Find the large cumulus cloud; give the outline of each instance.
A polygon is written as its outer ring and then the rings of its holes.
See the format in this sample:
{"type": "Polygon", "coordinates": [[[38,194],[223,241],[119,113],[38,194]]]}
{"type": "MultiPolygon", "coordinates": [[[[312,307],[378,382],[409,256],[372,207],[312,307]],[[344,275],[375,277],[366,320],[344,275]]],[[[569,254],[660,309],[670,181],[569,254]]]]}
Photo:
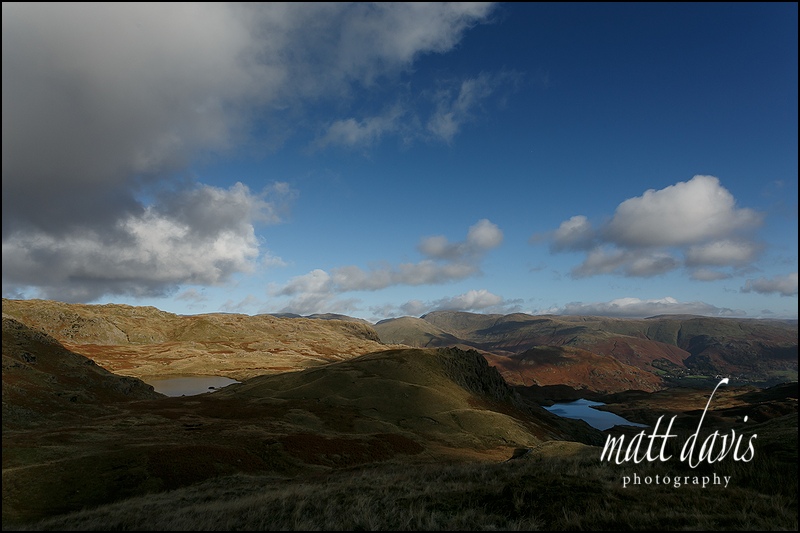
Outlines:
{"type": "MultiPolygon", "coordinates": [[[[292,196],[278,176],[265,178],[276,185],[255,190],[240,183],[226,189],[202,184],[186,173],[187,166],[203,154],[219,154],[249,143],[253,117],[267,118],[269,138],[280,138],[308,102],[347,96],[354,86],[368,87],[407,69],[420,54],[445,52],[455,46],[466,29],[487,17],[491,4],[249,3],[3,3],[3,153],[2,172],[3,292],[8,295],[27,294],[82,302],[107,294],[163,294],[183,283],[216,284],[253,269],[268,252],[254,236],[257,224],[277,222],[292,196]]],[[[397,113],[385,123],[366,124],[362,137],[396,125],[397,113]]]]}
{"type": "Polygon", "coordinates": [[[737,205],[733,196],[715,176],[698,175],[685,182],[680,182],[660,190],[647,190],[640,196],[628,199],[619,204],[610,220],[596,227],[584,215],[576,215],[565,221],[550,236],[550,247],[554,252],[577,251],[586,254],[583,262],[571,271],[574,277],[586,277],[601,274],[616,274],[633,277],[648,277],[663,274],[681,267],[692,269],[694,279],[708,280],[726,277],[725,268],[744,267],[756,260],[763,247],[753,236],[763,221],[763,214],[737,205]]]}

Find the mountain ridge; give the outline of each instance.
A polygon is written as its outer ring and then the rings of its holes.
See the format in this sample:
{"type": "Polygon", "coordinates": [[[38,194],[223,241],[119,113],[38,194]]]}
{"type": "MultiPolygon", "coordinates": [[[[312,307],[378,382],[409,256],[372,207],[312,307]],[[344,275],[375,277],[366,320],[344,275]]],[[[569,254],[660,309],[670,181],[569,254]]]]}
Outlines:
{"type": "Polygon", "coordinates": [[[587,316],[531,315],[523,313],[483,314],[458,311],[436,311],[417,317],[400,317],[372,323],[335,314],[301,316],[249,315],[225,313],[178,315],[147,307],[112,304],[99,305],[71,304],[46,300],[3,300],[3,313],[52,336],[70,350],[88,357],[113,372],[138,378],[213,374],[239,380],[261,375],[300,370],[394,347],[434,348],[451,347],[477,350],[505,372],[505,377],[516,385],[542,382],[532,374],[536,365],[520,364],[521,354],[546,346],[563,348],[557,374],[579,388],[588,387],[595,392],[618,392],[634,384],[648,390],[685,382],[694,376],[712,378],[721,374],[743,382],[773,384],[797,378],[797,321],[706,317],[691,315],[660,315],[642,319],[587,316]],[[577,357],[566,348],[578,348],[600,357],[611,357],[623,366],[614,370],[600,358],[593,359],[600,365],[592,378],[582,369],[589,356],[577,357]],[[585,377],[579,382],[569,379],[569,367],[585,377]],[[655,376],[655,380],[643,375],[640,370],[655,376]]]}
{"type": "Polygon", "coordinates": [[[371,325],[355,320],[296,318],[281,318],[265,314],[255,315],[220,313],[181,315],[161,311],[153,307],[141,307],[118,304],[70,304],[47,300],[19,300],[3,299],[3,314],[52,336],[69,349],[96,361],[110,371],[137,378],[212,374],[240,380],[259,375],[302,369],[388,348],[391,344],[383,343],[371,325]]]}
{"type": "MultiPolygon", "coordinates": [[[[797,379],[797,322],[768,319],[723,318],[688,315],[662,315],[641,319],[588,316],[532,315],[517,313],[506,315],[483,315],[459,311],[436,311],[422,316],[419,320],[391,319],[379,322],[374,327],[384,342],[402,342],[414,346],[440,346],[457,345],[473,348],[494,356],[507,357],[518,355],[540,346],[580,348],[600,356],[611,356],[623,364],[649,372],[660,379],[677,380],[700,374],[707,376],[726,375],[739,380],[773,383],[797,379]]],[[[493,356],[495,363],[504,361],[493,356]]]]}

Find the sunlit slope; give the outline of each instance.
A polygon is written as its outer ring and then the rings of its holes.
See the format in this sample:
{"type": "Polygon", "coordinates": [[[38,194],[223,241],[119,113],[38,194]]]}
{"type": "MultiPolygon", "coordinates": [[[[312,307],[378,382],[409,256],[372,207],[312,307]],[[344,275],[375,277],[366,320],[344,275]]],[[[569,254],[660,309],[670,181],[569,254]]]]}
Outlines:
{"type": "Polygon", "coordinates": [[[633,366],[621,362],[613,357],[602,356],[583,349],[565,346],[541,346],[532,348],[521,353],[505,356],[490,354],[483,354],[489,363],[497,368],[506,381],[512,385],[532,386],[530,385],[545,386],[564,385],[577,390],[587,390],[603,394],[630,390],[655,391],[663,388],[662,380],[654,374],[633,366]]]}
{"type": "Polygon", "coordinates": [[[68,304],[46,300],[3,300],[3,312],[29,326],[49,334],[71,350],[94,360],[102,366],[116,373],[137,377],[210,374],[240,379],[266,374],[302,369],[388,348],[369,325],[359,321],[297,318],[280,318],[269,315],[248,315],[220,313],[184,316],[164,312],[155,308],[112,304],[104,305],[68,304]]]}
{"type": "Polygon", "coordinates": [[[462,341],[458,337],[421,318],[407,316],[378,322],[375,327],[381,338],[391,338],[393,343],[423,348],[432,347],[454,346],[462,341]]]}
{"type": "Polygon", "coordinates": [[[268,403],[309,409],[317,426],[311,429],[319,430],[339,428],[357,433],[398,433],[411,435],[451,447],[482,449],[500,446],[528,447],[550,439],[576,440],[582,437],[596,438],[585,426],[568,424],[539,407],[523,404],[497,371],[477,352],[454,349],[406,349],[384,351],[300,372],[253,378],[242,384],[228,387],[214,394],[214,400],[223,401],[232,398],[246,398],[253,403],[268,403]]]}

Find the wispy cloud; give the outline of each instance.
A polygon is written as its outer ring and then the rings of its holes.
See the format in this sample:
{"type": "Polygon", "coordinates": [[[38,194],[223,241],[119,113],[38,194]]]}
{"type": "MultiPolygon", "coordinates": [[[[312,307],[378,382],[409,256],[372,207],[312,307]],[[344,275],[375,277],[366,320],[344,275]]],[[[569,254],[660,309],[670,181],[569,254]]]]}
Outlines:
{"type": "Polygon", "coordinates": [[[465,80],[461,83],[457,90],[440,90],[436,95],[436,110],[427,122],[427,130],[435,137],[450,143],[464,124],[470,121],[484,100],[490,96],[495,88],[496,81],[484,73],[477,78],[465,80]]]}
{"type": "Polygon", "coordinates": [[[272,286],[271,293],[275,296],[292,296],[292,301],[286,306],[287,310],[300,309],[313,312],[323,311],[323,305],[330,305],[335,294],[356,291],[374,291],[397,285],[416,285],[442,284],[476,275],[480,272],[480,262],[487,253],[501,244],[503,240],[502,231],[491,221],[483,219],[470,227],[465,240],[451,243],[445,236],[425,237],[417,248],[427,258],[415,263],[404,263],[397,265],[387,265],[366,270],[354,265],[336,268],[329,273],[319,269],[294,278],[281,287],[272,286]]]}
{"type": "Polygon", "coordinates": [[[794,272],[787,275],[767,278],[748,279],[740,291],[745,292],[755,292],[763,294],[769,294],[776,293],[782,296],[797,296],[798,292],[798,273],[794,272]]]}
{"type": "Polygon", "coordinates": [[[447,297],[432,301],[411,300],[399,305],[388,304],[381,306],[374,306],[369,309],[376,319],[401,316],[419,316],[436,310],[452,310],[473,312],[505,314],[522,311],[522,299],[508,300],[485,289],[477,290],[471,290],[457,296],[447,297]]]}
{"type": "Polygon", "coordinates": [[[730,278],[732,275],[728,273],[721,272],[709,269],[702,268],[692,270],[690,274],[691,279],[699,281],[715,281],[730,278]]]}
{"type": "Polygon", "coordinates": [[[708,316],[742,316],[746,315],[745,311],[726,308],[721,308],[702,302],[680,302],[674,298],[668,297],[657,299],[641,299],[632,297],[615,299],[608,302],[597,302],[593,303],[573,302],[563,306],[536,311],[535,314],[586,315],[607,316],[625,318],[641,318],[663,314],[686,314],[708,316]]]}
{"type": "Polygon", "coordinates": [[[233,300],[229,300],[223,303],[220,307],[220,311],[231,313],[249,313],[263,304],[260,300],[253,295],[249,294],[241,300],[235,303],[233,300]]]}
{"type": "Polygon", "coordinates": [[[440,81],[438,89],[421,97],[403,93],[403,97],[394,105],[376,113],[337,119],[326,126],[323,131],[313,143],[313,147],[319,149],[334,146],[341,146],[358,149],[370,147],[390,135],[398,135],[406,145],[414,141],[452,143],[463,127],[489,112],[488,103],[496,101],[503,102],[505,93],[516,90],[518,74],[502,71],[494,73],[481,73],[476,77],[453,81],[440,81]]]}
{"type": "Polygon", "coordinates": [[[401,120],[405,112],[399,106],[395,106],[382,114],[361,119],[349,118],[337,120],[329,125],[322,136],[314,143],[316,147],[322,148],[334,145],[356,148],[370,147],[386,135],[396,132],[402,127],[401,120]]]}
{"type": "Polygon", "coordinates": [[[189,289],[185,290],[175,296],[175,300],[180,300],[190,302],[193,304],[199,304],[208,300],[207,296],[200,291],[194,288],[189,289]]]}

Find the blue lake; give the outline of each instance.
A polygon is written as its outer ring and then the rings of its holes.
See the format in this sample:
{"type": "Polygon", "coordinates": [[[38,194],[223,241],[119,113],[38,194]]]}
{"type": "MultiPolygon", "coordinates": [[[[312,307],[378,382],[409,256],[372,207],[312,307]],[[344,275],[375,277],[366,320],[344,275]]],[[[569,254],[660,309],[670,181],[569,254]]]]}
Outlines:
{"type": "Polygon", "coordinates": [[[645,425],[631,422],[613,413],[594,409],[593,406],[601,406],[606,404],[599,402],[595,402],[584,399],[580,399],[575,401],[562,403],[557,403],[552,406],[544,408],[552,413],[562,417],[583,420],[596,429],[603,430],[611,428],[616,425],[623,425],[639,427],[649,427],[645,425]]]}
{"type": "Polygon", "coordinates": [[[217,389],[239,382],[231,378],[216,376],[187,376],[185,377],[157,378],[142,379],[148,384],[153,386],[156,392],[169,396],[189,396],[212,392],[217,389]]]}

